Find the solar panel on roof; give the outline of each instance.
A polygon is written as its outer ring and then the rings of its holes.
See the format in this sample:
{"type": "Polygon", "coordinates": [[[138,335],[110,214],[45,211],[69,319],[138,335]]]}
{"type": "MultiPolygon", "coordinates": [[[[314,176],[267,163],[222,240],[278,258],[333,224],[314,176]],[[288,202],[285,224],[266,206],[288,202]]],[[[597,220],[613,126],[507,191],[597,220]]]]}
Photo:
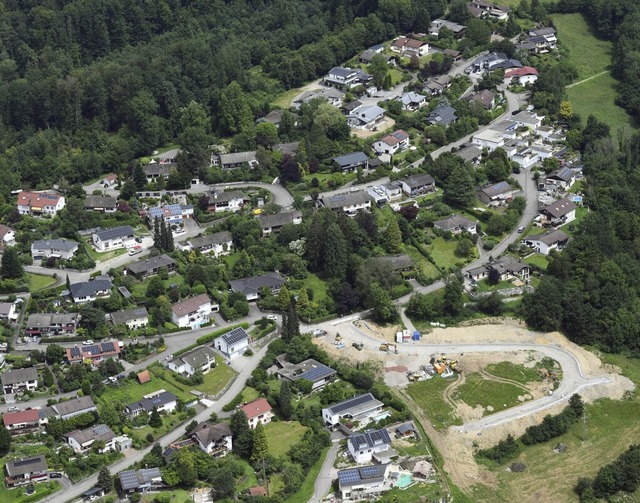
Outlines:
{"type": "Polygon", "coordinates": [[[122,488],[126,490],[126,489],[137,488],[139,484],[135,471],[123,471],[125,472],[120,472],[119,476],[120,476],[122,488]]]}
{"type": "Polygon", "coordinates": [[[92,345],[94,346],[89,346],[83,347],[83,351],[86,353],[90,353],[92,355],[96,355],[101,353],[100,348],[96,345],[92,345]]]}
{"type": "Polygon", "coordinates": [[[95,435],[103,435],[108,433],[109,432],[109,428],[105,425],[99,425],[94,428],[95,435]]]}
{"type": "Polygon", "coordinates": [[[377,475],[378,473],[378,468],[375,466],[368,466],[366,467],[360,468],[361,475],[364,477],[373,477],[377,475]]]}
{"type": "Polygon", "coordinates": [[[357,469],[348,469],[350,470],[345,470],[338,472],[339,479],[341,483],[351,483],[356,482],[360,480],[360,475],[357,469]]]}
{"type": "Polygon", "coordinates": [[[40,461],[39,457],[35,458],[30,458],[19,460],[14,462],[14,467],[18,467],[30,465],[36,463],[40,461]]]}
{"type": "Polygon", "coordinates": [[[369,393],[363,395],[352,398],[339,403],[331,407],[330,408],[333,413],[336,414],[349,409],[353,407],[361,405],[376,399],[369,393]]]}
{"type": "Polygon", "coordinates": [[[75,347],[71,348],[71,356],[74,358],[80,357],[81,355],[80,349],[78,347],[75,347]]]}
{"type": "Polygon", "coordinates": [[[102,343],[103,352],[104,351],[115,351],[114,344],[113,342],[104,342],[106,343],[102,343]]]}
{"type": "Polygon", "coordinates": [[[316,368],[311,369],[299,375],[299,379],[305,379],[313,382],[333,374],[335,370],[323,365],[316,368]]]}

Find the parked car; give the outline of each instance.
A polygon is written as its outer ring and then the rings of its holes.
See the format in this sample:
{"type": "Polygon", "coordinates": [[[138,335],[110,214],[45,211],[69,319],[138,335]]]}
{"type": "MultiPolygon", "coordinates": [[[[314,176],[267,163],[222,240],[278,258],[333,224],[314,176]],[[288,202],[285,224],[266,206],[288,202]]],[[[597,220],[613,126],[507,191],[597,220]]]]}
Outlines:
{"type": "Polygon", "coordinates": [[[266,318],[268,320],[278,321],[277,320],[277,316],[272,314],[271,315],[267,315],[266,318]]]}
{"type": "Polygon", "coordinates": [[[84,345],[89,345],[93,344],[93,340],[90,339],[83,342],[84,345]]]}
{"type": "Polygon", "coordinates": [[[518,233],[522,233],[524,232],[526,227],[524,226],[520,226],[522,227],[518,228],[518,232],[517,230],[518,233]]]}
{"type": "Polygon", "coordinates": [[[135,237],[135,242],[140,243],[142,243],[142,238],[138,237],[136,239],[135,237]]]}
{"type": "Polygon", "coordinates": [[[11,412],[16,412],[20,411],[19,407],[15,406],[12,406],[8,408],[8,411],[11,412]]]}
{"type": "Polygon", "coordinates": [[[50,478],[62,478],[62,473],[58,472],[51,472],[49,475],[50,478]]]}

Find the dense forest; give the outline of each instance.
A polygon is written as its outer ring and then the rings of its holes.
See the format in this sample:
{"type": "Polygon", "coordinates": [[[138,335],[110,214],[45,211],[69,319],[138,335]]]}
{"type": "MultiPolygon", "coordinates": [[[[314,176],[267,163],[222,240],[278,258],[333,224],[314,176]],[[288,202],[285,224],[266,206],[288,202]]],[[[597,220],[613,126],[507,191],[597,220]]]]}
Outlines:
{"type": "MultiPolygon", "coordinates": [[[[431,18],[444,14],[445,0],[382,0],[378,2],[338,0],[212,0],[132,0],[24,1],[8,0],[0,4],[0,175],[4,181],[0,195],[8,199],[8,192],[24,183],[40,189],[58,181],[79,182],[116,169],[137,156],[148,154],[152,149],[177,139],[183,147],[209,145],[222,136],[238,133],[238,125],[224,118],[225,89],[234,86],[227,94],[243,96],[243,111],[249,110],[250,121],[267,113],[269,100],[277,93],[318,76],[372,44],[383,41],[402,31],[427,29],[431,18]]],[[[233,108],[227,107],[226,115],[233,117],[233,108]]]]}

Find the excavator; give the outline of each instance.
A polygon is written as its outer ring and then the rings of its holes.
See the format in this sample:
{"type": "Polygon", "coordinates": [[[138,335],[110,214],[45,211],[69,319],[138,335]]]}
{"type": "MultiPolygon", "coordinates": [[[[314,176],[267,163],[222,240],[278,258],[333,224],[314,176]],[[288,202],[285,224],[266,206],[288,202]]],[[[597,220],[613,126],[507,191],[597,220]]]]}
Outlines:
{"type": "Polygon", "coordinates": [[[379,346],[379,350],[382,351],[390,352],[393,347],[393,351],[397,354],[398,354],[397,345],[393,343],[384,343],[379,346]]]}

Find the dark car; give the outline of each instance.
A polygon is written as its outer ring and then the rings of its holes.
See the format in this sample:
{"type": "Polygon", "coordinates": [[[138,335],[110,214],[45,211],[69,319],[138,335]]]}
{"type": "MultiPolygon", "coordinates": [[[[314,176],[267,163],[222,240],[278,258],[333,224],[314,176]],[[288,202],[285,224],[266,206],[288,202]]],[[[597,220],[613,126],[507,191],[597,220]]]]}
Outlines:
{"type": "Polygon", "coordinates": [[[142,243],[142,238],[137,237],[136,239],[135,237],[135,242],[140,243],[142,243]]]}
{"type": "Polygon", "coordinates": [[[49,477],[53,479],[54,478],[62,478],[62,473],[58,472],[51,472],[49,475],[49,477]]]}

